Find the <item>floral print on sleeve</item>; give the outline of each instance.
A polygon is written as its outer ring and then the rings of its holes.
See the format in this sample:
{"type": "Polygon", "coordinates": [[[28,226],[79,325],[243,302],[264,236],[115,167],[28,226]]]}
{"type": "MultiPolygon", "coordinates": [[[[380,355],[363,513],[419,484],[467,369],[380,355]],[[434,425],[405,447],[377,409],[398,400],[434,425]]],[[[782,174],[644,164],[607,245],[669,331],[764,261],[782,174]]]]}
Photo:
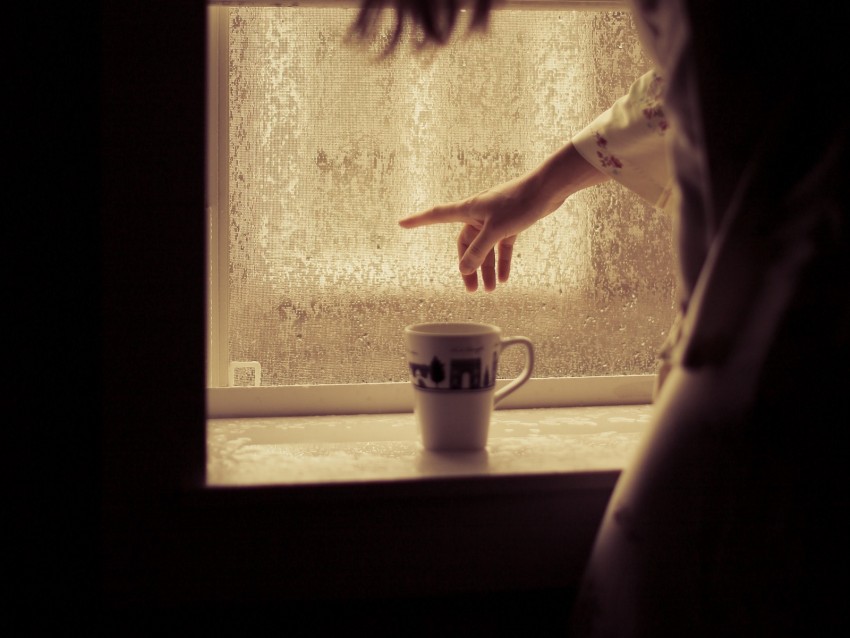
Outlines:
{"type": "Polygon", "coordinates": [[[656,73],[651,70],[634,82],[627,93],[574,137],[572,142],[581,155],[594,166],[643,198],[651,204],[662,209],[668,205],[673,180],[668,169],[665,138],[670,126],[663,109],[664,80],[656,73]]]}
{"type": "Polygon", "coordinates": [[[655,132],[659,135],[664,135],[668,129],[669,125],[664,113],[662,105],[663,85],[663,79],[653,72],[653,76],[641,101],[641,111],[644,117],[648,129],[655,132]]]}
{"type": "Polygon", "coordinates": [[[609,170],[613,174],[618,174],[619,170],[623,168],[622,162],[614,155],[609,153],[607,148],[608,144],[607,140],[597,131],[595,135],[597,149],[597,156],[602,167],[609,170]]]}

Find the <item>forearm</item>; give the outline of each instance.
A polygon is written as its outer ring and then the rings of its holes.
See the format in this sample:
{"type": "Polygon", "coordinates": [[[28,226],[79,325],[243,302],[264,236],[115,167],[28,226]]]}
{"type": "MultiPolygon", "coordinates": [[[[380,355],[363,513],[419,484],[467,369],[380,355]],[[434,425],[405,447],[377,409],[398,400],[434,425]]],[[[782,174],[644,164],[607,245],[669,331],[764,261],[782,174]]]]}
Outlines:
{"type": "Polygon", "coordinates": [[[547,214],[557,209],[569,197],[579,191],[609,180],[610,176],[597,169],[582,156],[570,141],[563,147],[548,157],[536,168],[526,176],[526,186],[533,192],[547,214]]]}

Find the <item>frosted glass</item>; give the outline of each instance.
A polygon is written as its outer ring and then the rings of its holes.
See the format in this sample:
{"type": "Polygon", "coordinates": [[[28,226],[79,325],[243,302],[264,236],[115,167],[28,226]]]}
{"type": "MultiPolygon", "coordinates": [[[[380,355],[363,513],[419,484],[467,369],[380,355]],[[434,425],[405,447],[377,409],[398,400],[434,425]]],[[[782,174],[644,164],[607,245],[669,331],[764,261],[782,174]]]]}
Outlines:
{"type": "MultiPolygon", "coordinates": [[[[614,101],[647,66],[628,13],[588,11],[496,11],[486,36],[459,37],[447,48],[414,52],[405,44],[388,59],[344,41],[356,9],[243,7],[229,9],[229,145],[230,287],[228,337],[231,361],[260,361],[263,385],[407,381],[401,331],[406,324],[428,320],[483,321],[501,325],[506,333],[527,335],[536,343],[536,377],[641,374],[655,372],[655,356],[673,319],[674,299],[670,221],[617,184],[605,184],[574,196],[558,211],[519,236],[511,279],[491,293],[467,293],[457,272],[456,224],[404,230],[396,224],[401,216],[478,192],[532,168],[614,101]]],[[[519,370],[521,353],[507,350],[498,376],[513,377],[519,370]]]]}

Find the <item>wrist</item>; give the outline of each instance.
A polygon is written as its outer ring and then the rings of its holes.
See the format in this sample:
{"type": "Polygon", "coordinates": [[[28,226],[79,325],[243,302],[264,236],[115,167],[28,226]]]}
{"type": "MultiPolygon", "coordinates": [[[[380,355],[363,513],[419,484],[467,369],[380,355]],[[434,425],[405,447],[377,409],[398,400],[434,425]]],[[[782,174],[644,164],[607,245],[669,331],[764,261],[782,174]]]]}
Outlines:
{"type": "Polygon", "coordinates": [[[587,162],[571,142],[548,157],[524,178],[524,189],[527,201],[537,200],[536,208],[548,214],[560,207],[568,197],[585,188],[605,181],[610,178],[587,162]]]}

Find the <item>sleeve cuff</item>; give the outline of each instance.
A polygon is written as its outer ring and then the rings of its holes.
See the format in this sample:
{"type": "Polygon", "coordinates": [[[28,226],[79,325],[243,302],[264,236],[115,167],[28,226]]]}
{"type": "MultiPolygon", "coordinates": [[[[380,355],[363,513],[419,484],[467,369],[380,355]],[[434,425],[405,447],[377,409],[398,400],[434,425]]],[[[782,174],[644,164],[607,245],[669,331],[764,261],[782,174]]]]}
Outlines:
{"type": "Polygon", "coordinates": [[[635,81],[627,93],[571,139],[574,147],[589,163],[658,209],[668,208],[672,187],[671,173],[668,166],[666,146],[666,133],[669,127],[661,105],[661,95],[663,80],[652,70],[635,81]]]}

